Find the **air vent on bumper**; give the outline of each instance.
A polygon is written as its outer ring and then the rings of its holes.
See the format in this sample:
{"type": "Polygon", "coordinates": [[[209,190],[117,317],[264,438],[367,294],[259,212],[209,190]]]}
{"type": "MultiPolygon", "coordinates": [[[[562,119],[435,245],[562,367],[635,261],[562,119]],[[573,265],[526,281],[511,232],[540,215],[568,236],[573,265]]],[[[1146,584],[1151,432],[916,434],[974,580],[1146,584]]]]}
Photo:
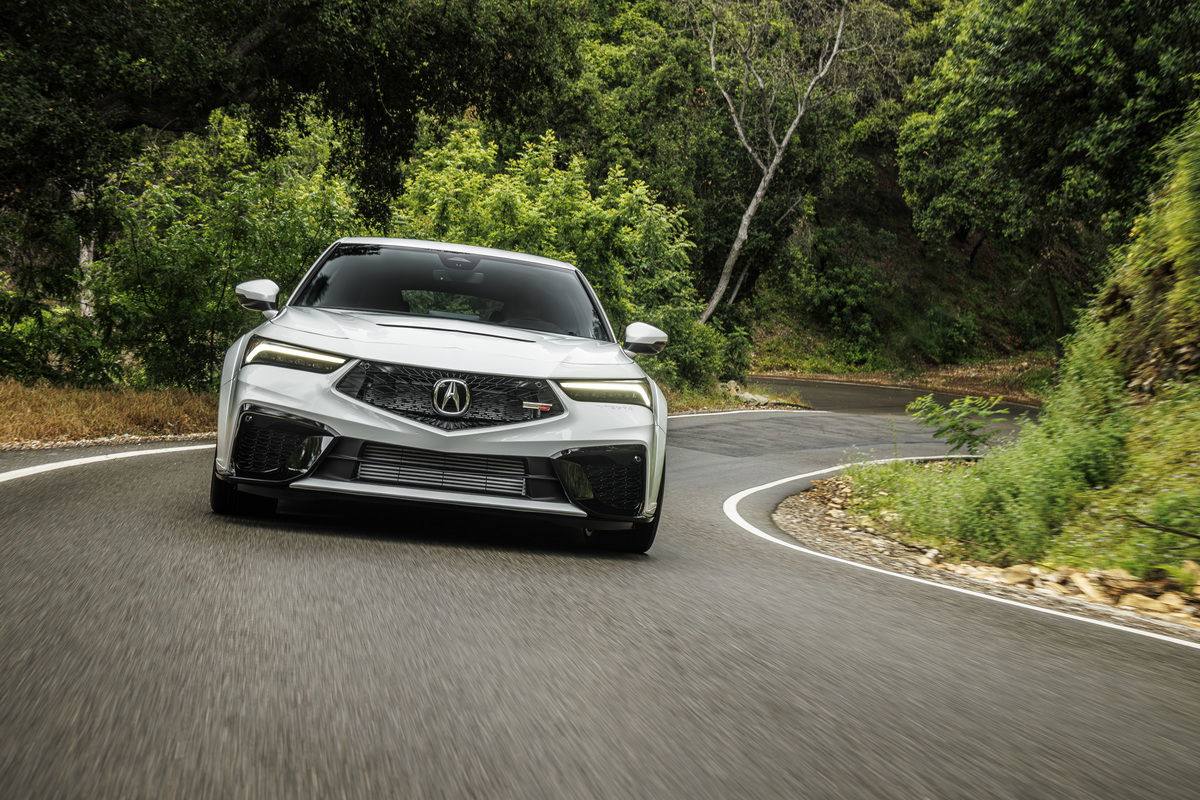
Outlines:
{"type": "Polygon", "coordinates": [[[613,445],[570,449],[555,455],[552,459],[553,466],[569,499],[592,515],[603,518],[635,518],[640,514],[643,505],[646,481],[646,449],[640,445],[613,445]]]}
{"type": "Polygon", "coordinates": [[[334,433],[320,424],[271,409],[247,406],[241,410],[233,451],[234,476],[238,478],[262,481],[281,482],[292,480],[308,472],[334,437],[334,433]]]}
{"type": "Polygon", "coordinates": [[[398,484],[456,491],[500,495],[522,496],[526,495],[526,479],[527,471],[525,459],[513,457],[445,453],[370,442],[363,444],[358,456],[356,479],[362,481],[398,484]]]}

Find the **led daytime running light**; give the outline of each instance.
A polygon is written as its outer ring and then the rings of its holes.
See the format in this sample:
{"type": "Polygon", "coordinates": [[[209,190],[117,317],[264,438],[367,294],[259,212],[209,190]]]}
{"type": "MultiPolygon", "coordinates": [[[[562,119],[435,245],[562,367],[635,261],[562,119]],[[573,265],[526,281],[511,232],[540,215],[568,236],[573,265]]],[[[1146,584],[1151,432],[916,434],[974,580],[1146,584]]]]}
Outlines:
{"type": "Polygon", "coordinates": [[[326,373],[331,372],[347,362],[347,358],[326,353],[304,349],[256,337],[251,340],[243,363],[247,365],[254,363],[268,364],[326,373]]]}
{"type": "Polygon", "coordinates": [[[601,380],[572,380],[559,382],[560,386],[569,397],[577,401],[641,405],[649,408],[651,404],[649,387],[645,381],[635,380],[606,381],[601,380]]]}

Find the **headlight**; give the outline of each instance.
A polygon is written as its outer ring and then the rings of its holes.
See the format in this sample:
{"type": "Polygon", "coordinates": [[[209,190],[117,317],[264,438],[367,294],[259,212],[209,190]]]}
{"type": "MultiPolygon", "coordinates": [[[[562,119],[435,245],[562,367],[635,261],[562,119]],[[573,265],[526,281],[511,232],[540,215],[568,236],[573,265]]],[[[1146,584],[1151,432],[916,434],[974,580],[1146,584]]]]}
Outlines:
{"type": "Polygon", "coordinates": [[[255,336],[250,339],[247,347],[243,365],[256,364],[267,364],[323,373],[332,372],[347,362],[347,358],[332,354],[308,349],[269,340],[255,336]]]}
{"type": "Polygon", "coordinates": [[[650,407],[651,401],[649,385],[646,380],[569,380],[559,382],[559,385],[568,396],[577,401],[630,404],[650,407]]]}

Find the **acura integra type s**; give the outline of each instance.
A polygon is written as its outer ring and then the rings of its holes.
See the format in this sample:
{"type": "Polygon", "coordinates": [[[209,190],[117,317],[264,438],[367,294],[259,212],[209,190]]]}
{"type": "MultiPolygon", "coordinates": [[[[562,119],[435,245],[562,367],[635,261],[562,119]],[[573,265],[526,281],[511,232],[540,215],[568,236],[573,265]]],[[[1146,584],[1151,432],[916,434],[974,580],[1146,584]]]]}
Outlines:
{"type": "Polygon", "coordinates": [[[661,352],[668,336],[644,322],[630,324],[619,344],[592,287],[576,266],[537,256],[463,245],[383,238],[347,238],[330,245],[280,308],[278,286],[269,280],[248,281],[235,289],[241,306],[264,314],[266,321],[233,343],[225,358],[221,381],[217,447],[210,493],[212,511],[221,514],[271,513],[281,497],[343,496],[517,515],[574,525],[596,533],[591,540],[614,549],[643,553],[653,544],[662,509],[667,408],[663,394],[630,355],[661,352]]]}

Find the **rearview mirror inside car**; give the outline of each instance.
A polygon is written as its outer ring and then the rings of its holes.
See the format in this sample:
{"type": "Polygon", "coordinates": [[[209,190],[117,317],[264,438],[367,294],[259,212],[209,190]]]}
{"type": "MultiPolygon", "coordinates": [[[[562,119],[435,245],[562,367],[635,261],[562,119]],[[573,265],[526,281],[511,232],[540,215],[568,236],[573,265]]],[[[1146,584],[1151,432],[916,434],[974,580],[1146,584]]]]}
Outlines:
{"type": "Polygon", "coordinates": [[[624,349],[631,353],[652,355],[660,353],[666,345],[668,340],[667,334],[658,328],[642,322],[634,322],[627,326],[625,333],[625,342],[624,349]]]}
{"type": "Polygon", "coordinates": [[[240,305],[247,309],[261,312],[268,318],[274,317],[277,313],[277,301],[280,288],[276,283],[268,279],[260,279],[244,282],[236,286],[235,293],[240,305]]]}

